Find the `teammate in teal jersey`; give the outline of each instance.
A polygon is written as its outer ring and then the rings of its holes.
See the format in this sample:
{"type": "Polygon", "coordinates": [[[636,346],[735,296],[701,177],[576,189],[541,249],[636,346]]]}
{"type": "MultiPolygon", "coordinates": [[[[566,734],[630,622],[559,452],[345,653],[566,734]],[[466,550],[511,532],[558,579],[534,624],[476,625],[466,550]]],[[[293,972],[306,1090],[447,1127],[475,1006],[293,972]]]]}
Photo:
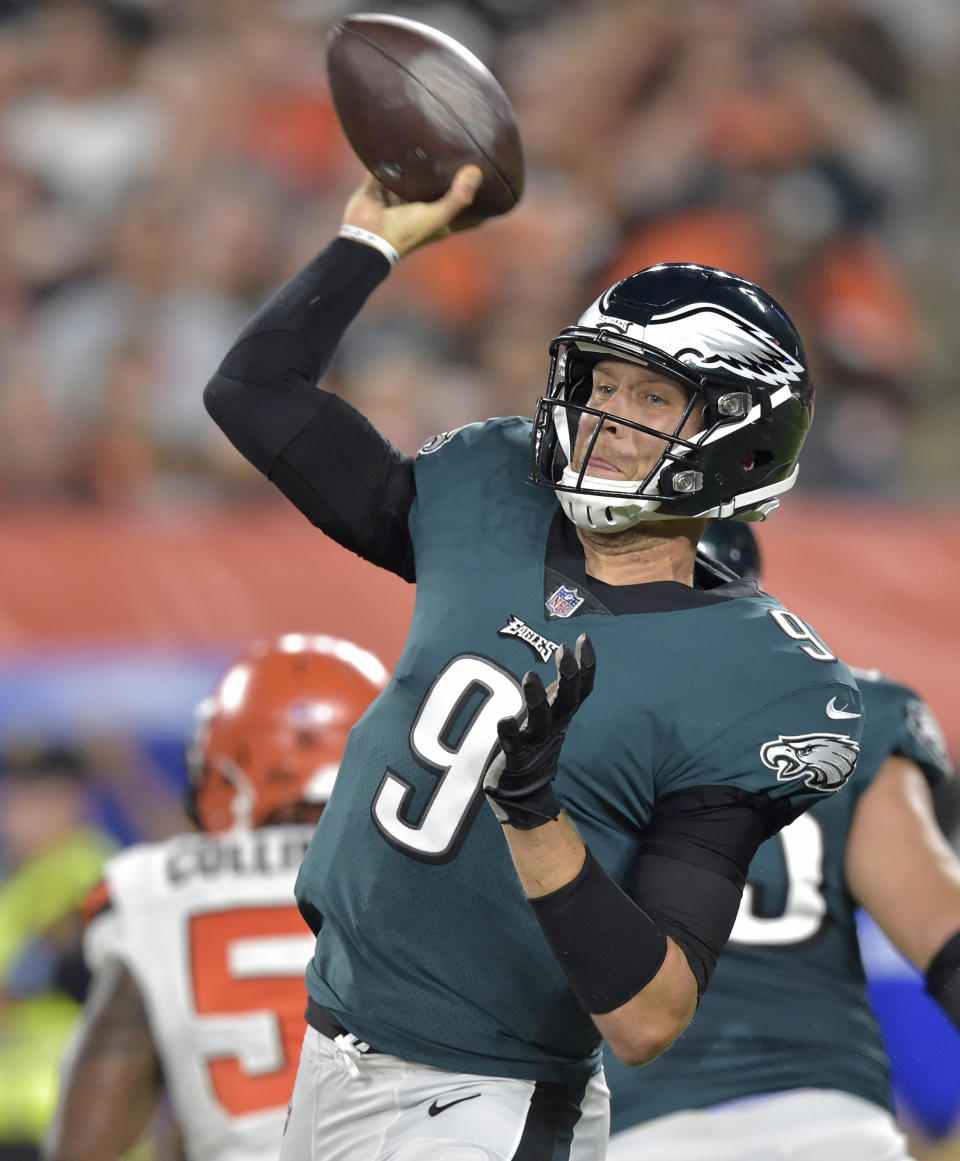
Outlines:
{"type": "Polygon", "coordinates": [[[758,286],[721,271],[683,263],[656,266],[616,284],[552,342],[549,387],[532,420],[514,417],[473,424],[430,440],[414,459],[393,448],[347,403],[316,386],[344,330],[399,255],[441,234],[472,197],[478,172],[466,166],[439,202],[400,204],[371,178],[350,198],[340,235],[275,295],[248,325],[206,388],[207,408],[231,439],[312,521],[341,544],[418,585],[411,633],[390,684],[351,733],[337,789],[299,874],[297,898],[318,939],[308,971],[308,1024],[281,1157],[402,1161],[600,1158],[609,1126],[599,1052],[601,1030],[624,1061],[643,1064],[668,1046],[689,1022],[735,916],[748,864],[758,844],[847,780],[857,759],[860,697],[850,673],[810,628],[771,597],[696,558],[696,542],[711,515],[763,518],[792,484],[813,405],[800,337],[778,305],[758,286]]]}
{"type": "MultiPolygon", "coordinates": [[[[938,725],[914,692],[874,672],[856,671],[866,716],[860,760],[845,793],[824,800],[761,846],[752,863],[738,918],[697,1015],[672,1050],[638,1073],[607,1057],[607,1076],[613,1098],[610,1161],[739,1161],[743,1158],[776,1157],[788,1161],[904,1161],[907,1146],[892,1117],[889,1067],[880,1031],[869,1005],[857,941],[855,909],[864,906],[908,959],[929,974],[930,989],[960,1027],[960,865],[934,821],[929,787],[950,776],[951,770],[938,725]]],[[[747,525],[717,522],[704,535],[700,547],[743,576],[759,575],[759,551],[747,525]]]]}

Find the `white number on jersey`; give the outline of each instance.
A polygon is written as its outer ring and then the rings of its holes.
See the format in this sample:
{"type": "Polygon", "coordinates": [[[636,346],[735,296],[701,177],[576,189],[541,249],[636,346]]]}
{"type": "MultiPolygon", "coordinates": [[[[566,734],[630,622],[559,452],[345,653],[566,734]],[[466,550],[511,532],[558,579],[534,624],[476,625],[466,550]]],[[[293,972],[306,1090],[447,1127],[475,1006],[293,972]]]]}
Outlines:
{"type": "Polygon", "coordinates": [[[815,660],[826,662],[836,661],[837,657],[820,639],[811,627],[794,614],[784,609],[772,609],[768,612],[780,629],[791,639],[801,643],[801,650],[815,660]]]}
{"type": "Polygon", "coordinates": [[[465,654],[453,659],[432,683],[410,732],[410,747],[418,763],[439,778],[418,818],[409,817],[415,786],[388,768],[373,800],[373,817],[380,830],[393,846],[423,861],[442,862],[453,858],[466,832],[466,825],[472,817],[483,776],[497,740],[496,726],[499,719],[519,713],[524,703],[515,676],[483,658],[465,654]]]}
{"type": "Polygon", "coordinates": [[[732,942],[750,945],[780,946],[802,942],[811,938],[818,932],[827,910],[826,901],[821,891],[823,880],[824,838],[821,826],[810,814],[803,814],[780,831],[777,837],[781,845],[786,872],[787,896],[781,915],[763,918],[755,910],[754,887],[748,883],[745,888],[736,920],[730,938],[732,942]]]}

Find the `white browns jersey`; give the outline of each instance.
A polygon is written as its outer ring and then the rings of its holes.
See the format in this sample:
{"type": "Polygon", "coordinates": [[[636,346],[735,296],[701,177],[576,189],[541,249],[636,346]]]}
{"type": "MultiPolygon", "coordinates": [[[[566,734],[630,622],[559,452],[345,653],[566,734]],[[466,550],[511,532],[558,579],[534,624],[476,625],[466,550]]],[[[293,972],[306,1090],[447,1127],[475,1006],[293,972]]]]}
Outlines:
{"type": "Polygon", "coordinates": [[[260,1161],[277,1155],[287,1106],[293,1087],[305,1025],[305,967],[315,943],[293,900],[294,881],[313,827],[286,825],[214,836],[187,834],[162,843],[134,846],[107,862],[100,910],[86,928],[84,950],[91,971],[112,959],[120,959],[137,980],[144,999],[170,1097],[190,1161],[260,1161]]]}

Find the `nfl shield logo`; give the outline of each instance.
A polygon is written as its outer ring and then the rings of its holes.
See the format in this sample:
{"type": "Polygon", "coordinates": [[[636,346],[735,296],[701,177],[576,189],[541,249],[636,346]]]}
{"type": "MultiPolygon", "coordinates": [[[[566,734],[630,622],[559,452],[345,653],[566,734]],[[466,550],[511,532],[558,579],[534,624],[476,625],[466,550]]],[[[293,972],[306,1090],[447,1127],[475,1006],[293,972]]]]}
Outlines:
{"type": "Polygon", "coordinates": [[[564,618],[570,617],[584,602],[584,598],[579,595],[576,589],[571,589],[561,586],[545,602],[548,613],[552,616],[564,618]]]}

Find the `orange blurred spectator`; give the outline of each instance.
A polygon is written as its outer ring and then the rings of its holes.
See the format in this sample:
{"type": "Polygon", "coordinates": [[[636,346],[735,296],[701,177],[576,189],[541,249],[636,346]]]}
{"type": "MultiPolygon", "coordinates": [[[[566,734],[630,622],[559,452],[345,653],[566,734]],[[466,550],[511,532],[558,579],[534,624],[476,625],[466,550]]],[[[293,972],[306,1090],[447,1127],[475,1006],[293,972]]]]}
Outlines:
{"type": "Polygon", "coordinates": [[[615,260],[605,267],[597,279],[597,286],[604,286],[647,266],[666,261],[690,261],[718,267],[764,285],[773,281],[765,237],[757,221],[739,210],[722,206],[705,206],[658,217],[639,226],[619,249],[615,260]]]}

